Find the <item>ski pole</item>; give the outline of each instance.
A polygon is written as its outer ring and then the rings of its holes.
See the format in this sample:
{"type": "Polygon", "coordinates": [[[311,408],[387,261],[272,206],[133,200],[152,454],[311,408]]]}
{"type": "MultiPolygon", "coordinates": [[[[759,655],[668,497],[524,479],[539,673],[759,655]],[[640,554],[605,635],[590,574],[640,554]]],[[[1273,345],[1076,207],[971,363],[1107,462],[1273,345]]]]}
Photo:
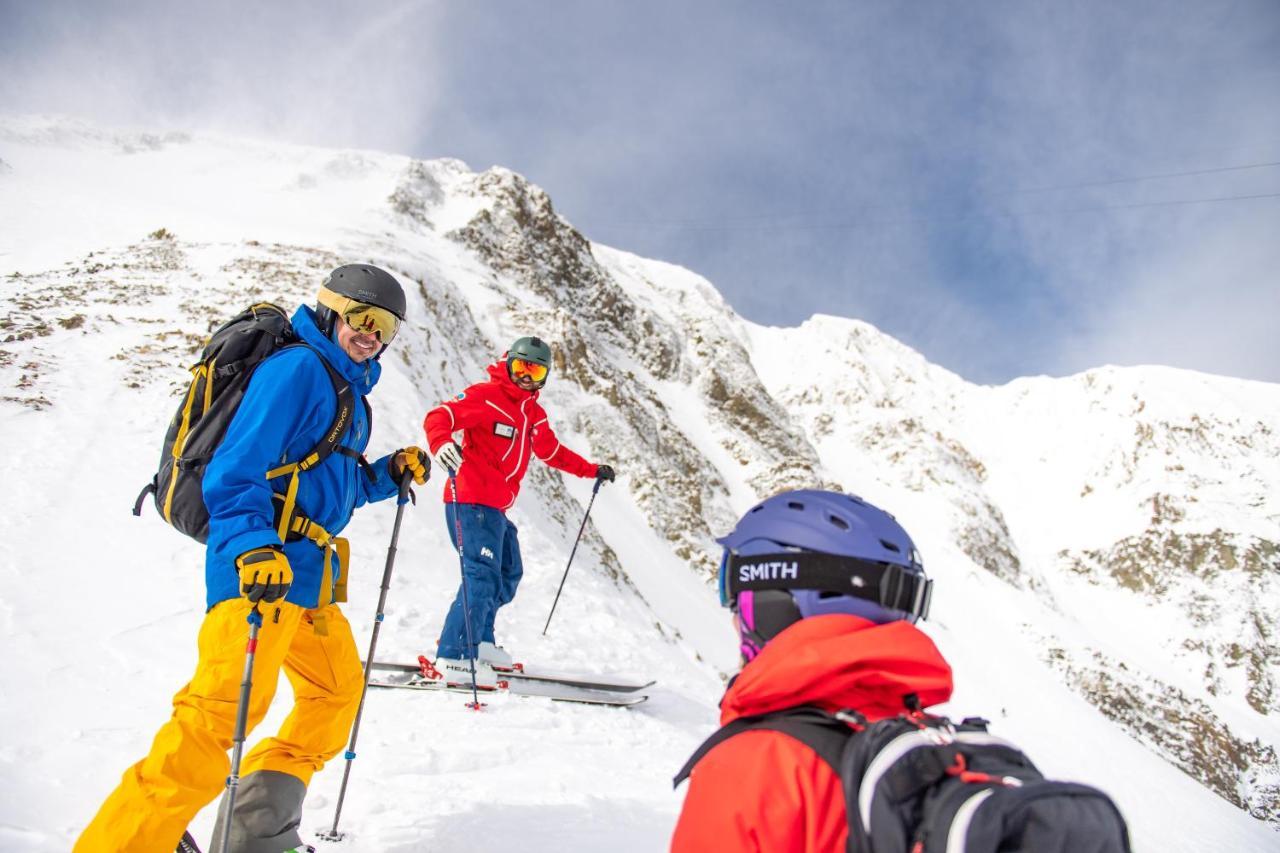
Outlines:
{"type": "Polygon", "coordinates": [[[335,811],[333,826],[328,832],[317,833],[318,838],[328,841],[340,841],[344,834],[337,831],[353,762],[356,756],[355,750],[366,696],[381,626],[384,620],[384,615],[405,505],[408,503],[412,472],[406,468],[402,474],[397,501],[397,508],[383,575],[379,600],[371,634],[370,646],[365,661],[362,692],[353,725],[350,743],[345,754],[346,764],[335,811]]]}
{"type": "Polygon", "coordinates": [[[246,650],[244,671],[233,738],[232,767],[226,783],[226,810],[222,830],[221,853],[228,853],[230,840],[232,820],[239,780],[239,774],[243,747],[246,735],[247,719],[252,682],[252,670],[255,657],[259,631],[263,620],[256,601],[247,618],[250,627],[246,650]]]}
{"type": "Polygon", "coordinates": [[[473,702],[468,706],[477,711],[482,707],[478,700],[477,679],[475,665],[476,646],[473,642],[472,626],[470,621],[468,588],[465,567],[462,530],[456,486],[456,472],[451,472],[449,479],[454,515],[455,535],[460,563],[462,582],[461,588],[463,596],[463,612],[471,674],[473,697],[473,702]]]}
{"type": "Polygon", "coordinates": [[[603,481],[597,477],[586,512],[576,538],[568,561],[542,634],[545,636],[549,627],[552,617],[565,583],[571,565],[591,511],[592,506],[603,481]]]}

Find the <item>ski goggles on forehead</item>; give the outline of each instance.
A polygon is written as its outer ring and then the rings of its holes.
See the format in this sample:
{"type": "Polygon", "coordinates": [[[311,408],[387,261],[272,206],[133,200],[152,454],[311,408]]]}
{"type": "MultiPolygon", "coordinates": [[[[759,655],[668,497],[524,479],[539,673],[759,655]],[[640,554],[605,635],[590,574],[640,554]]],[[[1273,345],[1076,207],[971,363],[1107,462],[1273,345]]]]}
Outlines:
{"type": "Polygon", "coordinates": [[[360,334],[376,335],[382,344],[389,344],[398,331],[400,320],[394,313],[381,307],[361,302],[322,287],[319,293],[318,300],[320,304],[334,311],[352,328],[360,334]]]}
{"type": "Polygon", "coordinates": [[[535,382],[540,382],[546,379],[549,371],[549,367],[517,357],[510,360],[510,368],[513,375],[526,375],[535,382]]]}
{"type": "Polygon", "coordinates": [[[722,606],[731,606],[741,592],[772,589],[832,591],[869,601],[889,609],[904,612],[916,619],[927,619],[931,603],[933,581],[921,573],[898,565],[814,552],[786,552],[752,555],[741,555],[725,549],[719,573],[719,591],[722,606]]]}

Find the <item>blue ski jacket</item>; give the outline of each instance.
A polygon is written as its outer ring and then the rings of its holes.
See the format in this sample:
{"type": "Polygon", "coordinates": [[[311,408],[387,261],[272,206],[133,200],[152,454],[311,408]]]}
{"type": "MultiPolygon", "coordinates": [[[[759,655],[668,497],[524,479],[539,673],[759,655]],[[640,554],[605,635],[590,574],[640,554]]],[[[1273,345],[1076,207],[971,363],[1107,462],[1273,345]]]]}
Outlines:
{"type": "MultiPolygon", "coordinates": [[[[272,355],[255,369],[242,401],[203,477],[203,497],[210,516],[206,555],[207,607],[240,595],[236,558],[250,549],[282,544],[276,532],[272,492],[285,493],[289,476],[267,481],[265,473],[279,465],[297,461],[316,446],[336,416],[337,394],[320,358],[324,358],[350,385],[359,398],[367,395],[379,379],[381,367],[377,361],[353,362],[340,347],[321,332],[311,309],[301,305],[291,319],[294,330],[310,347],[288,347],[272,355]]],[[[388,456],[371,463],[376,479],[371,481],[354,459],[334,452],[319,465],[299,475],[297,510],[336,536],[345,528],[355,507],[397,495],[398,489],[388,470],[388,456]]],[[[285,600],[311,609],[331,602],[319,602],[325,552],[306,539],[283,544],[295,577],[285,600]]],[[[350,428],[339,443],[361,454],[367,448],[371,426],[364,404],[357,399],[350,428]]],[[[349,569],[334,567],[334,582],[349,569]]]]}

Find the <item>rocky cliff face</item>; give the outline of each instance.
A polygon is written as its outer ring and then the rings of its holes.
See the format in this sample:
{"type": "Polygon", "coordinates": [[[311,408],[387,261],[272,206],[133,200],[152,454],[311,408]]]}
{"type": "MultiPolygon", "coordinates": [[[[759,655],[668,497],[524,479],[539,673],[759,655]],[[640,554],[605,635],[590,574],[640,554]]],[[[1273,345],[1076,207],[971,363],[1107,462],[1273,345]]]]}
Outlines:
{"type": "Polygon", "coordinates": [[[743,342],[727,333],[737,319],[713,291],[697,294],[693,310],[662,311],[655,303],[653,283],[645,280],[643,270],[601,264],[590,243],[555,211],[547,194],[511,172],[495,169],[477,176],[466,189],[483,203],[468,222],[448,235],[478,256],[493,271],[506,299],[505,321],[509,329],[538,329],[557,343],[556,374],[596,400],[575,412],[574,424],[599,458],[614,458],[633,476],[633,495],[678,556],[709,573],[715,569],[708,545],[713,530],[724,530],[734,516],[728,502],[729,488],[719,470],[698,448],[704,439],[688,431],[712,426],[718,446],[732,457],[758,495],[819,481],[817,455],[758,381],[743,342]],[[709,422],[678,424],[661,391],[673,384],[691,389],[709,422]]]}

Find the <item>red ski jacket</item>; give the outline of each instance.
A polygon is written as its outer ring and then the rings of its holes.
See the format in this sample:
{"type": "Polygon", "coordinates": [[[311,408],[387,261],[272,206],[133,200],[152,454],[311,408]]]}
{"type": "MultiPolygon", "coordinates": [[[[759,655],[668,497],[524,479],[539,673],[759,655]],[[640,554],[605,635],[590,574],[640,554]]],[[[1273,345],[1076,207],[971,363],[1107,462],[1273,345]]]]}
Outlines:
{"type": "MultiPolygon", "coordinates": [[[[513,505],[531,458],[535,455],[550,466],[580,477],[594,477],[598,467],[560,444],[549,424],[544,410],[537,401],[539,391],[528,392],[518,387],[509,377],[505,363],[499,362],[488,366],[489,381],[474,385],[428,412],[423,423],[427,441],[433,455],[458,431],[462,431],[463,462],[457,475],[457,498],[460,503],[476,503],[506,511],[513,505]]],[[[444,487],[445,503],[453,501],[447,480],[444,487]]]]}
{"type": "MultiPolygon", "coordinates": [[[[813,750],[782,732],[754,729],[729,738],[712,748],[693,769],[682,811],[672,839],[672,853],[763,851],[770,853],[840,853],[846,849],[848,833],[843,791],[838,775],[813,750]]],[[[914,692],[925,706],[948,700],[952,691],[951,669],[931,640],[907,621],[878,625],[852,615],[828,615],[800,620],[777,636],[737,675],[721,702],[721,725],[735,719],[800,705],[816,705],[830,711],[853,707],[874,721],[903,711],[902,696],[914,692]]]]}

